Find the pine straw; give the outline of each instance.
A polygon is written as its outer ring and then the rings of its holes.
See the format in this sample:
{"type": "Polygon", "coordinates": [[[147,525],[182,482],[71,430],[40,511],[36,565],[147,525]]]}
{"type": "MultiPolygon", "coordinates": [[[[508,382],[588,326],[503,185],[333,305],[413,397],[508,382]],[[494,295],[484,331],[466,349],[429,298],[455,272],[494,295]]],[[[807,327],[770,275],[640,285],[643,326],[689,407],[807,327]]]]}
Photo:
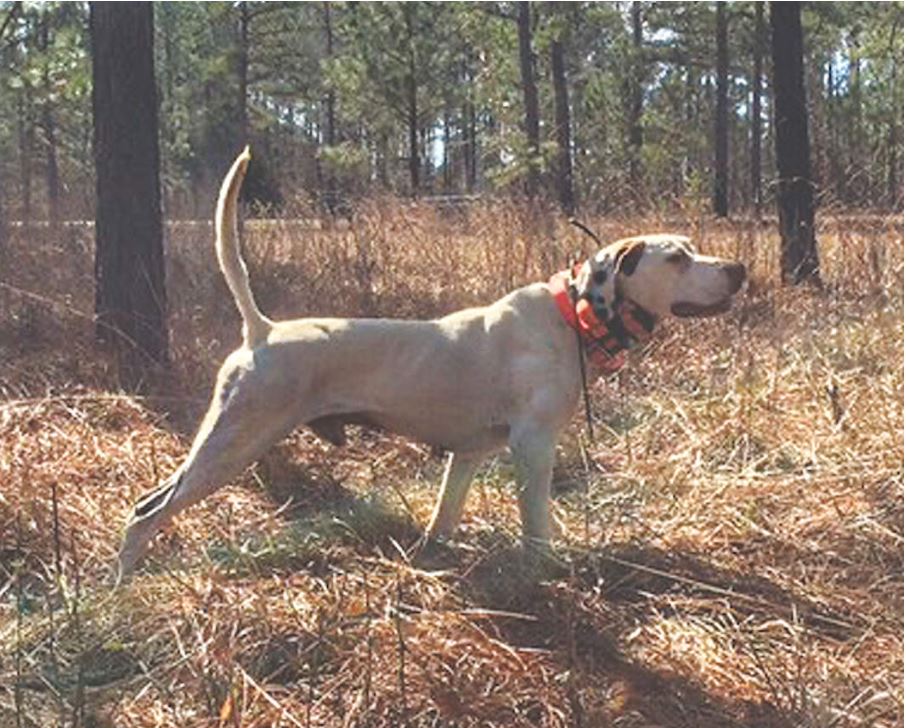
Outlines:
{"type": "MultiPolygon", "coordinates": [[[[695,232],[705,250],[743,257],[753,271],[752,286],[734,313],[716,321],[670,322],[622,374],[594,386],[597,440],[589,446],[579,417],[562,439],[555,479],[555,515],[562,528],[559,565],[534,563],[519,552],[512,463],[501,455],[479,473],[458,542],[445,549],[419,550],[419,533],[431,510],[442,461],[422,446],[360,432],[347,450],[330,449],[304,430],[296,433],[238,481],[184,514],[157,542],[144,570],[131,584],[112,590],[112,563],[128,507],[139,493],[173,470],[184,455],[214,367],[238,338],[237,318],[215,267],[205,226],[173,229],[170,275],[176,373],[143,398],[116,394],[113,374],[90,344],[90,259],[82,241],[14,240],[6,255],[2,288],[0,439],[0,725],[207,726],[585,725],[590,726],[818,726],[899,725],[903,716],[903,423],[902,220],[866,216],[826,218],[821,231],[825,292],[777,288],[774,229],[748,222],[601,220],[596,224],[605,238],[664,228],[695,232]]],[[[278,316],[304,313],[426,316],[478,302],[548,272],[584,242],[563,222],[499,203],[450,214],[381,200],[365,207],[351,227],[248,223],[253,278],[264,308],[278,316]]]]}

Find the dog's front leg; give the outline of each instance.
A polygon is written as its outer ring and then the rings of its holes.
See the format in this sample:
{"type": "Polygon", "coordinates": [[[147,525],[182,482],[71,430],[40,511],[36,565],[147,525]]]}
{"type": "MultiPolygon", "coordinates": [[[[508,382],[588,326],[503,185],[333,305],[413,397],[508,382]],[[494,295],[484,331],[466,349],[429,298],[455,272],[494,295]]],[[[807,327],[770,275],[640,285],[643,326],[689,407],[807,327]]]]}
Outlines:
{"type": "Polygon", "coordinates": [[[455,453],[450,453],[444,473],[440,493],[427,532],[428,538],[434,539],[452,536],[460,521],[468,491],[475,473],[483,458],[482,455],[455,453]]]}
{"type": "Polygon", "coordinates": [[[527,546],[549,549],[551,534],[550,509],[549,503],[551,483],[555,454],[556,433],[545,427],[531,422],[512,428],[509,444],[514,457],[517,473],[518,498],[523,528],[523,537],[527,546]]]}

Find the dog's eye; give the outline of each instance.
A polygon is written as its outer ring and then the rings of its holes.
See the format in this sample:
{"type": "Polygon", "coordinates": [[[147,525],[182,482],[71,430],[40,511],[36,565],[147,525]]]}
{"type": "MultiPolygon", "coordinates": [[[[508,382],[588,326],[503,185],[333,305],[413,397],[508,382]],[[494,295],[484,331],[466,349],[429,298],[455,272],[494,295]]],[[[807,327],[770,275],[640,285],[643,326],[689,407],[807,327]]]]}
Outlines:
{"type": "Polygon", "coordinates": [[[599,269],[593,273],[593,282],[597,285],[603,285],[607,278],[607,272],[604,270],[599,269]]]}
{"type": "Polygon", "coordinates": [[[668,255],[666,259],[668,263],[675,264],[684,264],[690,262],[691,257],[685,250],[679,250],[675,252],[668,255]]]}

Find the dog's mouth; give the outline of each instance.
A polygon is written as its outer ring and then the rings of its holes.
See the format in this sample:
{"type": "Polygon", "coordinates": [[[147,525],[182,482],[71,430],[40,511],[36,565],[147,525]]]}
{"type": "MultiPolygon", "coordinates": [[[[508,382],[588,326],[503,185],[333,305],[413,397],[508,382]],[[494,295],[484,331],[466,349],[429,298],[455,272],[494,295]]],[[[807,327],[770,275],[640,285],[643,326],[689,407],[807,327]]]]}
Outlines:
{"type": "Polygon", "coordinates": [[[732,302],[731,297],[727,297],[715,303],[706,305],[697,304],[692,302],[678,302],[671,305],[671,313],[676,316],[681,317],[702,317],[713,316],[727,311],[731,308],[732,302]]]}

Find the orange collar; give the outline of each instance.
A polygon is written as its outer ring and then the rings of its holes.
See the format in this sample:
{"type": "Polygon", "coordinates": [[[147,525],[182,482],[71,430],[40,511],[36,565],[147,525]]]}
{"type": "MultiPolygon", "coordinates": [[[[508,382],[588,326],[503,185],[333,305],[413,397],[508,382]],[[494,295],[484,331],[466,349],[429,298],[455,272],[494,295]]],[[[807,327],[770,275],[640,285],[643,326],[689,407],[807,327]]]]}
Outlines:
{"type": "Polygon", "coordinates": [[[656,320],[651,314],[630,301],[623,299],[615,303],[615,316],[607,322],[603,321],[596,315],[590,302],[584,298],[576,299],[576,293],[572,283],[579,271],[580,265],[557,273],[549,279],[548,286],[564,321],[579,334],[587,358],[591,365],[606,374],[619,370],[625,364],[625,352],[634,342],[649,339],[656,320]]]}

